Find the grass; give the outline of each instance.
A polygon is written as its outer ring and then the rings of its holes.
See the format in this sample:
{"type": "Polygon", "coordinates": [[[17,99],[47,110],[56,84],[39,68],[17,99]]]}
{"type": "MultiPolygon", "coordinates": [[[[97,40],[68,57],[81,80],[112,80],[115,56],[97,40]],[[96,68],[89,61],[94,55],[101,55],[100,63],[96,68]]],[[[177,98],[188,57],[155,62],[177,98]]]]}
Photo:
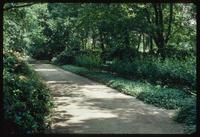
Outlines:
{"type": "Polygon", "coordinates": [[[143,101],[148,104],[151,104],[155,106],[167,109],[177,109],[179,110],[176,115],[175,120],[186,124],[185,128],[185,132],[187,133],[191,133],[195,132],[195,121],[196,117],[192,114],[196,114],[196,106],[193,106],[195,105],[189,107],[188,111],[185,111],[186,108],[187,110],[188,104],[195,104],[196,100],[196,96],[187,93],[179,89],[170,88],[166,87],[162,87],[159,85],[153,85],[147,82],[143,82],[134,80],[128,80],[107,72],[90,70],[86,68],[82,67],[79,67],[71,65],[64,65],[60,67],[62,68],[69,71],[86,77],[99,82],[105,84],[110,87],[114,88],[123,93],[134,96],[138,99],[143,101]],[[183,118],[188,120],[184,122],[183,118]],[[192,123],[187,121],[193,121],[192,123]]]}

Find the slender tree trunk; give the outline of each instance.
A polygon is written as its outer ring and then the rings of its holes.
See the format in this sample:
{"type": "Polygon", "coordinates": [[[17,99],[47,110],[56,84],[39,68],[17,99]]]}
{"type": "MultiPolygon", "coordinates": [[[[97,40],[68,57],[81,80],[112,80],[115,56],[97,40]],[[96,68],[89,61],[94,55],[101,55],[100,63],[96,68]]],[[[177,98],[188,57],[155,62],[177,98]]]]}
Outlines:
{"type": "Polygon", "coordinates": [[[141,33],[139,36],[139,40],[137,48],[138,53],[139,51],[139,50],[141,42],[141,33]]]}
{"type": "Polygon", "coordinates": [[[101,58],[104,64],[106,62],[104,56],[105,49],[104,44],[104,36],[102,32],[100,32],[100,46],[102,51],[101,54],[101,58]]]}
{"type": "Polygon", "coordinates": [[[168,29],[165,41],[166,45],[168,43],[169,37],[171,33],[172,20],[173,16],[173,3],[170,3],[169,8],[170,8],[170,12],[168,25],[168,29]]]}
{"type": "Polygon", "coordinates": [[[149,50],[150,48],[149,52],[152,53],[153,53],[153,40],[151,34],[149,37],[149,42],[150,45],[149,48],[150,46],[149,50]]]}
{"type": "Polygon", "coordinates": [[[95,38],[93,34],[92,37],[92,49],[95,49],[96,45],[95,44],[95,38]]]}
{"type": "Polygon", "coordinates": [[[145,52],[146,46],[145,43],[146,45],[145,40],[145,34],[143,34],[143,55],[145,52]]]}
{"type": "Polygon", "coordinates": [[[129,34],[128,27],[126,27],[125,34],[124,33],[125,39],[125,44],[128,49],[130,46],[129,34]]]}
{"type": "Polygon", "coordinates": [[[155,23],[157,27],[158,25],[158,28],[156,30],[156,35],[154,39],[155,39],[155,42],[158,48],[158,52],[164,60],[165,58],[165,46],[164,31],[164,26],[163,17],[162,8],[162,4],[160,3],[156,4],[154,4],[155,16],[155,23]]]}
{"type": "Polygon", "coordinates": [[[165,58],[165,47],[164,34],[164,30],[163,17],[162,8],[162,4],[160,3],[159,2],[158,7],[159,18],[160,36],[159,34],[160,38],[159,36],[160,48],[160,54],[163,59],[165,58]]]}
{"type": "Polygon", "coordinates": [[[100,43],[102,51],[103,52],[104,51],[104,47],[103,36],[102,32],[100,32],[100,43]]]}

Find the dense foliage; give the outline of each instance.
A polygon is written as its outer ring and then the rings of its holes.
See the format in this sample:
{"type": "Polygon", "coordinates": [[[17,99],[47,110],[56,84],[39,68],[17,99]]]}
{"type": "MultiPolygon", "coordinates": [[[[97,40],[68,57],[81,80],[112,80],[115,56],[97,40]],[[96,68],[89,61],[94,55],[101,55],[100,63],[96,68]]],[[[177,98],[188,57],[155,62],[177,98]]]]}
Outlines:
{"type": "Polygon", "coordinates": [[[24,62],[16,57],[12,52],[4,51],[3,60],[4,65],[3,76],[3,91],[4,95],[3,100],[4,107],[3,105],[4,114],[6,122],[5,130],[16,133],[35,133],[44,131],[47,127],[46,119],[49,113],[51,105],[50,100],[51,98],[50,93],[46,86],[42,83],[33,70],[31,70],[29,66],[24,62]]]}
{"type": "Polygon", "coordinates": [[[86,56],[88,55],[80,55],[82,56],[77,56],[75,59],[75,63],[80,66],[84,66],[90,69],[94,68],[98,68],[101,67],[102,62],[99,56],[92,55],[86,56]]]}
{"type": "Polygon", "coordinates": [[[55,64],[74,64],[75,62],[75,52],[72,50],[65,50],[63,51],[55,57],[54,58],[53,57],[51,61],[55,64]]]}
{"type": "Polygon", "coordinates": [[[186,125],[185,129],[187,133],[193,133],[195,132],[197,128],[196,123],[197,125],[197,115],[196,100],[194,99],[190,99],[192,100],[187,101],[181,109],[180,109],[175,118],[175,120],[182,123],[186,123],[186,125]]]}
{"type": "MultiPolygon", "coordinates": [[[[195,123],[188,124],[189,120],[184,121],[186,114],[191,118],[193,118],[195,103],[190,103],[190,99],[184,98],[192,98],[190,94],[196,94],[196,17],[196,6],[192,3],[120,3],[101,3],[97,4],[93,3],[50,3],[34,4],[6,3],[4,6],[4,29],[3,34],[4,50],[8,49],[21,54],[26,54],[36,59],[43,59],[52,61],[55,64],[61,65],[70,64],[86,67],[80,74],[86,75],[91,78],[96,78],[107,82],[113,87],[132,95],[137,95],[137,97],[147,103],[166,108],[180,108],[178,121],[186,123],[188,125],[189,132],[194,131],[195,123]],[[124,78],[127,78],[134,83],[125,83],[124,78]],[[113,75],[122,77],[122,81],[113,77],[113,75]],[[142,88],[142,92],[138,89],[142,88]],[[184,104],[192,104],[189,106],[184,104]],[[107,73],[100,73],[106,71],[107,73]],[[135,82],[137,80],[140,84],[135,82]]],[[[10,77],[7,72],[12,73],[4,69],[5,79],[10,77]]],[[[79,68],[73,67],[74,71],[79,71],[79,68]]],[[[6,68],[15,69],[12,65],[6,68]]]]}
{"type": "MultiPolygon", "coordinates": [[[[35,34],[37,33],[29,31],[33,28],[29,26],[28,21],[26,14],[27,11],[23,8],[19,8],[13,9],[9,7],[22,6],[21,4],[6,4],[5,8],[10,10],[4,12],[3,36],[4,36],[3,41],[4,46],[3,49],[3,117],[3,129],[4,133],[43,133],[48,126],[49,120],[49,113],[52,105],[50,91],[43,83],[34,71],[30,67],[25,61],[26,54],[31,42],[31,38],[42,41],[39,37],[31,36],[31,33],[35,34]]],[[[34,42],[42,43],[38,41],[34,41],[34,42]]]]}
{"type": "Polygon", "coordinates": [[[141,57],[146,55],[159,56],[163,58],[173,57],[182,60],[187,57],[196,55],[196,50],[195,46],[196,42],[195,4],[160,4],[162,3],[154,4],[150,3],[142,4],[94,4],[90,3],[86,4],[73,4],[49,3],[47,4],[36,4],[28,8],[19,10],[22,18],[24,15],[25,29],[18,29],[24,36],[27,47],[28,54],[38,59],[51,59],[57,56],[67,48],[67,50],[74,50],[77,54],[81,51],[98,51],[99,55],[103,61],[112,60],[115,58],[119,60],[127,59],[128,60],[139,56],[141,57]]]}
{"type": "Polygon", "coordinates": [[[187,87],[195,90],[196,86],[196,63],[195,59],[190,58],[186,61],[180,61],[176,59],[167,59],[164,61],[159,60],[161,59],[151,58],[145,58],[145,60],[136,59],[130,62],[124,61],[114,60],[113,62],[110,66],[110,70],[111,70],[118,73],[128,77],[135,78],[146,79],[150,82],[155,83],[159,83],[164,86],[166,85],[170,86],[171,85],[182,85],[183,87],[187,87]]]}

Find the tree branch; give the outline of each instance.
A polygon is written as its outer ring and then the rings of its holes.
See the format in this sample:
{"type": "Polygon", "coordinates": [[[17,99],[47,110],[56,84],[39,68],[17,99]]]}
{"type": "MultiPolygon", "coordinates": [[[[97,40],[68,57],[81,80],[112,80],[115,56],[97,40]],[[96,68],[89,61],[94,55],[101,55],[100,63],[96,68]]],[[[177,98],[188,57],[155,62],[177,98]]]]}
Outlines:
{"type": "Polygon", "coordinates": [[[3,8],[3,11],[7,11],[15,8],[19,8],[24,7],[31,6],[36,3],[27,3],[29,4],[18,5],[5,8],[3,8]]]}

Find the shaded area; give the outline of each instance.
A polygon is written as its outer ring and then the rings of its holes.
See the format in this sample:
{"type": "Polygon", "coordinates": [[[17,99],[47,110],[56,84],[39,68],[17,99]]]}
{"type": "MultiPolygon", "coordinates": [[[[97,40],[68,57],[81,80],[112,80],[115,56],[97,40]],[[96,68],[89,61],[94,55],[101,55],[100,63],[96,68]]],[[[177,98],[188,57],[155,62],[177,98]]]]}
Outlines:
{"type": "Polygon", "coordinates": [[[44,79],[47,83],[49,88],[53,91],[53,101],[55,105],[52,115],[52,127],[51,133],[97,133],[95,134],[103,133],[107,133],[116,134],[120,133],[135,134],[174,134],[183,133],[182,125],[174,122],[171,118],[175,111],[169,110],[160,109],[151,105],[145,104],[134,97],[122,94],[115,90],[106,86],[90,80],[88,79],[60,69],[52,65],[48,64],[35,64],[32,66],[36,69],[56,69],[56,71],[37,71],[44,79]]]}

